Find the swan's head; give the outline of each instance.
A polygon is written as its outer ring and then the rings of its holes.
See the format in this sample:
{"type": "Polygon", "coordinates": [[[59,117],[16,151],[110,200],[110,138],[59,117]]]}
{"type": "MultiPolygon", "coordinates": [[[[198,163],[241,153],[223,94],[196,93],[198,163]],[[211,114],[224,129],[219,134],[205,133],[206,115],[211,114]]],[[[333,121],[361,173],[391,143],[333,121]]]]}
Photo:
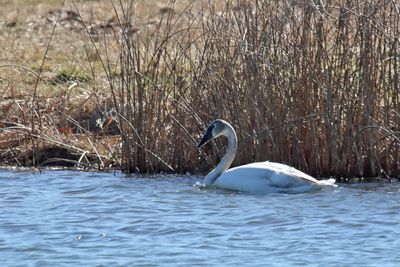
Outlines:
{"type": "Polygon", "coordinates": [[[226,130],[227,132],[228,127],[230,127],[228,123],[227,122],[223,120],[218,119],[211,122],[211,123],[208,127],[203,136],[203,137],[200,142],[197,146],[199,148],[201,147],[211,140],[218,137],[222,135],[226,135],[226,130]]]}

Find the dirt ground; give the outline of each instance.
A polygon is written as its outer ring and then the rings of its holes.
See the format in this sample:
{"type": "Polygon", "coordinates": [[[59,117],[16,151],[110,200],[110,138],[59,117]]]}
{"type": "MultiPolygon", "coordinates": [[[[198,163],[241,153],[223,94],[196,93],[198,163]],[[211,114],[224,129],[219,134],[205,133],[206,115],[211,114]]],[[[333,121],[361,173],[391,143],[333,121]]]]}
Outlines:
{"type": "MultiPolygon", "coordinates": [[[[24,166],[43,165],[69,166],[100,169],[117,166],[120,152],[121,140],[116,124],[107,113],[111,108],[106,79],[95,45],[101,47],[99,35],[108,35],[109,47],[117,49],[115,40],[113,35],[118,21],[111,0],[92,1],[12,0],[2,1],[0,15],[0,86],[0,165],[24,166]]],[[[139,31],[156,24],[161,13],[168,11],[169,5],[164,1],[134,1],[135,7],[133,22],[139,31]]],[[[110,58],[117,57],[117,53],[111,49],[108,53],[110,58]]],[[[184,7],[183,3],[173,6],[174,12],[184,7]]]]}

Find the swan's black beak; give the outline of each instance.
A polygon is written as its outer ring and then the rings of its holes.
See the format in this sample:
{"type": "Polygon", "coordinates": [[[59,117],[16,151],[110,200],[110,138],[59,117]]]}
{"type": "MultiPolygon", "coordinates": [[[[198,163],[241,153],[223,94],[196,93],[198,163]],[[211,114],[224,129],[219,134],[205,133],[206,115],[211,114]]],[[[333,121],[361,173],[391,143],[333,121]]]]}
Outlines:
{"type": "Polygon", "coordinates": [[[209,127],[208,128],[205,133],[199,144],[198,143],[197,148],[200,148],[210,140],[213,138],[212,131],[214,127],[213,125],[209,127]]]}

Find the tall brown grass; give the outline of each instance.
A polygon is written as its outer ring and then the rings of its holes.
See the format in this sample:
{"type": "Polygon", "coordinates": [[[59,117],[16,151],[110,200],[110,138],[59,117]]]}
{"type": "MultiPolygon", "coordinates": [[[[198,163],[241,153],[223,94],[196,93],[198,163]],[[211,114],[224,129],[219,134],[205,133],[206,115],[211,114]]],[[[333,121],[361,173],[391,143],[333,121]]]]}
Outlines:
{"type": "Polygon", "coordinates": [[[176,12],[173,1],[163,9],[159,21],[150,27],[135,28],[135,2],[112,2],[118,23],[118,30],[114,36],[118,42],[118,57],[113,62],[107,47],[107,36],[103,43],[104,53],[100,52],[123,139],[121,167],[126,172],[187,171],[204,171],[217,162],[224,149],[224,142],[217,142],[205,153],[200,154],[194,145],[208,123],[215,118],[222,118],[232,123],[238,134],[239,148],[234,165],[267,160],[286,163],[316,176],[379,176],[392,177],[400,175],[399,38],[400,6],[398,1],[329,0],[325,1],[226,1],[218,7],[210,1],[198,10],[188,6],[182,11],[176,12]],[[212,155],[207,162],[203,159],[206,154],[212,155]]]}

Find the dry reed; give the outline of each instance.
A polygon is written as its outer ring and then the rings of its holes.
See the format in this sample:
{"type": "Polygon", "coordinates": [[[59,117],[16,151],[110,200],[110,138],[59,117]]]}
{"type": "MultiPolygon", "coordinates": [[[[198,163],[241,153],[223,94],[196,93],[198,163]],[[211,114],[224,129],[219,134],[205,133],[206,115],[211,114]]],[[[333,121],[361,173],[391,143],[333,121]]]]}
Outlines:
{"type": "MultiPolygon", "coordinates": [[[[267,160],[286,163],[316,176],[334,176],[338,177],[363,176],[400,177],[399,38],[400,6],[398,1],[329,0],[325,1],[243,1],[225,1],[219,5],[209,2],[198,8],[189,5],[182,10],[176,10],[173,0],[160,11],[160,19],[148,27],[138,26],[135,20],[135,1],[112,1],[117,24],[112,35],[103,35],[100,42],[90,37],[106,76],[114,115],[120,129],[123,142],[120,163],[122,170],[129,172],[192,172],[205,171],[218,161],[224,150],[224,141],[218,141],[204,153],[200,154],[194,145],[209,122],[216,118],[222,118],[232,123],[238,134],[239,148],[234,165],[267,160]],[[111,51],[111,42],[117,43],[117,51],[111,51]],[[212,155],[204,162],[206,154],[212,155]]],[[[89,37],[93,35],[84,15],[79,15],[89,37]]],[[[74,6],[79,13],[79,4],[74,6]]]]}
{"type": "MultiPolygon", "coordinates": [[[[211,2],[195,13],[188,7],[177,15],[172,2],[153,31],[133,32],[134,5],[121,4],[113,6],[121,28],[118,66],[119,76],[110,80],[111,90],[118,113],[124,141],[123,168],[127,172],[183,171],[209,168],[221,154],[219,150],[205,167],[194,144],[208,122],[215,118],[223,118],[233,124],[239,135],[239,149],[235,164],[267,160],[288,163],[316,176],[399,176],[399,72],[398,43],[400,14],[398,2],[393,1],[275,1],[226,1],[223,9],[218,12],[211,2]]],[[[218,149],[223,151],[223,144],[217,143],[218,149]]]]}

